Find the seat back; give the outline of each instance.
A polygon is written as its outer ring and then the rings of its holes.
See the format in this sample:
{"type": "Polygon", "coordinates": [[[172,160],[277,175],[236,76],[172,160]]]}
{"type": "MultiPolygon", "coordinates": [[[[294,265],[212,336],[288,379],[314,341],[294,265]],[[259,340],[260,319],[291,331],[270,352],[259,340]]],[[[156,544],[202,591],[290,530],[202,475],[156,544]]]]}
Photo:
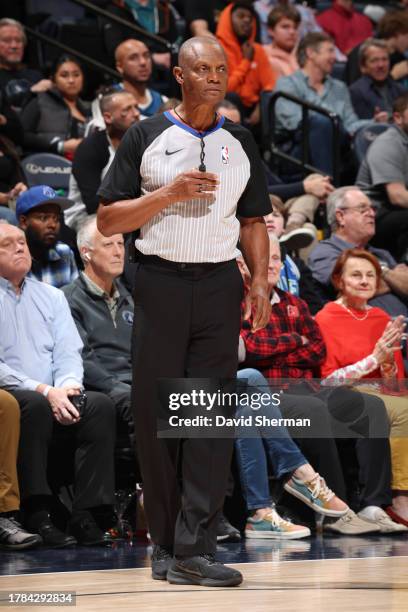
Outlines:
{"type": "Polygon", "coordinates": [[[63,157],[55,154],[45,153],[36,153],[27,157],[22,160],[22,165],[27,181],[28,186],[31,187],[38,185],[48,185],[56,190],[62,190],[67,194],[69,187],[69,181],[71,173],[72,163],[63,157]]]}

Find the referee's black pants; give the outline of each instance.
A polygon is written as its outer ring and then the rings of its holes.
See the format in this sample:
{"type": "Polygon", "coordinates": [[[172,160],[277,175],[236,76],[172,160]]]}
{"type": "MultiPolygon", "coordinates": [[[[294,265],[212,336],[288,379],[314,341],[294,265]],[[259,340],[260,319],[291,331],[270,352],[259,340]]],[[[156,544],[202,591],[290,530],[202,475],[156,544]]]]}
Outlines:
{"type": "Polygon", "coordinates": [[[132,344],[133,370],[133,400],[137,449],[143,481],[145,506],[150,533],[153,543],[174,548],[174,555],[187,556],[215,552],[217,520],[223,505],[231,464],[234,439],[191,438],[182,440],[157,438],[156,417],[158,413],[157,378],[235,378],[237,370],[238,344],[240,325],[240,305],[243,294],[243,283],[235,260],[219,264],[174,264],[160,261],[156,258],[144,258],[136,270],[134,292],[135,311],[132,344]]]}

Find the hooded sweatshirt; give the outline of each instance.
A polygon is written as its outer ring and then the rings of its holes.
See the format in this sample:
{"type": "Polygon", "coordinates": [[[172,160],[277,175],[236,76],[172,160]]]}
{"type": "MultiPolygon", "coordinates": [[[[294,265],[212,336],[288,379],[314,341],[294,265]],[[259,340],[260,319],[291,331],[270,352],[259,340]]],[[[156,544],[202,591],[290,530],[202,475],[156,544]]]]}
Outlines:
{"type": "Polygon", "coordinates": [[[231,18],[231,11],[234,4],[229,4],[221,14],[219,20],[216,32],[217,37],[224,49],[227,56],[229,76],[228,81],[228,91],[237,93],[245,106],[250,107],[258,102],[261,92],[267,90],[271,90],[275,87],[276,77],[271,68],[269,61],[263,48],[260,44],[254,42],[256,31],[256,23],[254,17],[252,32],[249,40],[252,44],[254,49],[254,55],[252,61],[245,58],[242,52],[240,43],[233,30],[231,18]]]}

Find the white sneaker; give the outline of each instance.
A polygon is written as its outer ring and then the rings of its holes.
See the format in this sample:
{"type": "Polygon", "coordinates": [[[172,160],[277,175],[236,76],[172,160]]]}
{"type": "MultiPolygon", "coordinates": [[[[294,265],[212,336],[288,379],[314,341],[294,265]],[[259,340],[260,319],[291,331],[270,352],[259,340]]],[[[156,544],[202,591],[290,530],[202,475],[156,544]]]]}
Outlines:
{"type": "Polygon", "coordinates": [[[364,535],[375,532],[380,533],[380,527],[374,523],[369,523],[361,518],[350,509],[349,509],[347,513],[334,522],[330,523],[324,523],[323,528],[325,530],[330,531],[344,535],[364,535]]]}
{"type": "Polygon", "coordinates": [[[382,508],[377,507],[371,512],[367,513],[365,508],[357,514],[361,519],[371,524],[377,525],[379,528],[381,533],[400,533],[407,532],[408,528],[404,525],[394,522],[382,508]]]}

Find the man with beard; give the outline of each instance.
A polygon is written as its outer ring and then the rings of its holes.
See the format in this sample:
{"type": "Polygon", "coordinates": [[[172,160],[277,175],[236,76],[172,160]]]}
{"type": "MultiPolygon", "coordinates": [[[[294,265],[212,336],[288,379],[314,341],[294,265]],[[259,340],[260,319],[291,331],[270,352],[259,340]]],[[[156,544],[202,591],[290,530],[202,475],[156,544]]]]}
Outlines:
{"type": "Polygon", "coordinates": [[[66,198],[58,197],[56,192],[50,186],[40,185],[31,188],[19,196],[16,206],[16,214],[20,227],[24,230],[29,248],[33,261],[30,276],[58,288],[70,283],[78,277],[78,272],[73,252],[68,245],[58,240],[61,224],[61,211],[71,206],[72,202],[66,198]]]}

